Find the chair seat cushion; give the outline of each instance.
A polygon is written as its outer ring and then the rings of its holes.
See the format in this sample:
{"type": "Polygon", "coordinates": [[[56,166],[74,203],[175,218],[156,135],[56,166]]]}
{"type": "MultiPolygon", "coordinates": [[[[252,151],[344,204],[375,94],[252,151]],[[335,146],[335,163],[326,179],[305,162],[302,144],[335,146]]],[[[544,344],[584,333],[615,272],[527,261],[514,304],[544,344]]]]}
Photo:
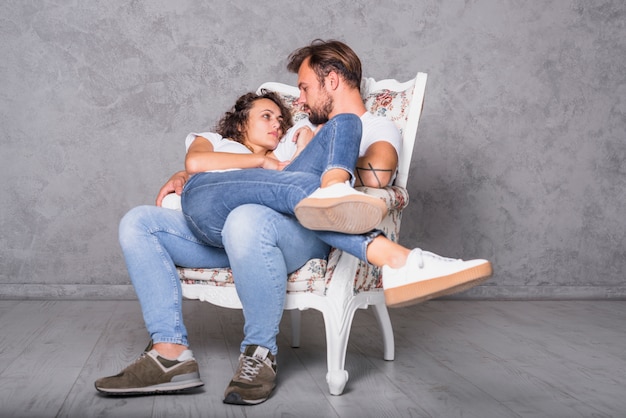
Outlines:
{"type": "MultiPolygon", "coordinates": [[[[305,292],[323,295],[325,290],[325,277],[327,261],[323,259],[311,259],[302,267],[288,276],[287,293],[301,293],[305,292]]],[[[182,283],[186,284],[201,285],[224,286],[234,287],[234,280],[232,272],[230,268],[178,268],[179,275],[182,283]]]]}

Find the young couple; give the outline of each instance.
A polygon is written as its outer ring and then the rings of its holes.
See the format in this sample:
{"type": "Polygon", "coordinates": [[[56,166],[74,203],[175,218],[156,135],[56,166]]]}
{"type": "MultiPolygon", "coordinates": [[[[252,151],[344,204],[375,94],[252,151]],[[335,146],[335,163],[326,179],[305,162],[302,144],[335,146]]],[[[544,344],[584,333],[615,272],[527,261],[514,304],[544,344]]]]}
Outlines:
{"type": "Polygon", "coordinates": [[[350,184],[382,187],[392,183],[401,146],[400,134],[390,121],[367,113],[360,95],[361,64],[354,51],[340,41],[316,41],[291,53],[287,69],[298,74],[299,102],[307,108],[310,121],[321,129],[299,123],[291,128],[291,116],[279,98],[271,93],[243,95],[218,124],[217,133],[190,134],[187,138],[186,170],[175,174],[160,190],[156,206],[140,206],[129,211],[120,222],[120,241],[131,280],[137,294],[151,342],[139,359],[117,375],[96,380],[96,390],[110,395],[149,394],[184,390],[202,385],[183,322],[181,287],[176,267],[231,267],[245,320],[239,365],[225,392],[224,403],[255,404],[266,401],[275,387],[278,348],[276,340],[282,315],[288,275],[313,258],[325,258],[332,246],[382,268],[386,301],[389,306],[404,306],[467,289],[491,275],[491,264],[485,260],[466,261],[446,258],[418,249],[411,250],[396,244],[374,229],[386,212],[379,200],[355,191],[350,184]],[[164,198],[174,192],[182,197],[183,212],[159,207],[164,198]],[[371,168],[355,173],[355,166],[371,168]]]}

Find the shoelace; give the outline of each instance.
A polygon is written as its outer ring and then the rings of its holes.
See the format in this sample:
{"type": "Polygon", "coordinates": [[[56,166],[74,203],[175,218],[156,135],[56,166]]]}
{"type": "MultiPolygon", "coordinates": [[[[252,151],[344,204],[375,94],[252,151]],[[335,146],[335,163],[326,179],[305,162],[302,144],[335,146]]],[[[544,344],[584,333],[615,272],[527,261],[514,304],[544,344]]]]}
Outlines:
{"type": "Polygon", "coordinates": [[[134,363],[139,362],[139,361],[147,356],[148,356],[148,352],[145,352],[141,353],[139,357],[134,361],[134,363]]]}
{"type": "Polygon", "coordinates": [[[449,258],[437,255],[437,254],[426,251],[417,248],[412,251],[412,254],[415,254],[418,258],[418,266],[420,269],[424,268],[424,257],[425,255],[433,259],[444,262],[455,262],[460,261],[459,259],[449,258]]]}
{"type": "Polygon", "coordinates": [[[145,357],[147,356],[147,352],[144,352],[140,354],[127,368],[131,366],[132,366],[140,361],[145,357]]]}
{"type": "MultiPolygon", "coordinates": [[[[140,354],[140,356],[133,361],[130,365],[131,366],[139,362],[143,359],[149,356],[151,357],[153,357],[149,355],[149,352],[144,351],[144,352],[140,354]]],[[[173,367],[171,365],[168,367],[167,365],[163,364],[163,362],[158,360],[157,358],[154,358],[152,359],[160,363],[163,367],[169,368],[173,367]]],[[[180,363],[178,360],[175,360],[177,363],[174,364],[178,364],[180,363]]]]}
{"type": "Polygon", "coordinates": [[[258,375],[262,365],[262,362],[252,357],[246,356],[243,362],[240,377],[245,380],[252,381],[256,375],[258,375]]]}

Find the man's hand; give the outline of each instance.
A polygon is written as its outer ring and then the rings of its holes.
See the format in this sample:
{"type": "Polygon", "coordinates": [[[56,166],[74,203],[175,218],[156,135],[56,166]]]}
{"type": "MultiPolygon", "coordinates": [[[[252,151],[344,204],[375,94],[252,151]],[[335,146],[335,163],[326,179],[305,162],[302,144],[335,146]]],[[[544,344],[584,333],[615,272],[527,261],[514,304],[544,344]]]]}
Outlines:
{"type": "Polygon", "coordinates": [[[163,198],[167,195],[171,193],[182,194],[183,188],[189,177],[189,175],[184,171],[179,171],[172,176],[162,187],[159,192],[156,199],[156,206],[162,206],[163,198]]]}

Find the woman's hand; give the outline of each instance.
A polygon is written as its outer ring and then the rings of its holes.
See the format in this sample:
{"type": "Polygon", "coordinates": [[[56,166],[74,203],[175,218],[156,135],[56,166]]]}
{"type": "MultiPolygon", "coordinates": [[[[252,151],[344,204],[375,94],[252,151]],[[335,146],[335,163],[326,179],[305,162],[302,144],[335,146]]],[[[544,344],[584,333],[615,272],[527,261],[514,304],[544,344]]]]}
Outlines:
{"type": "Polygon", "coordinates": [[[292,140],[296,143],[298,151],[300,151],[306,147],[320,128],[323,125],[319,125],[314,131],[310,128],[308,126],[304,126],[298,129],[294,134],[292,140]]]}
{"type": "Polygon", "coordinates": [[[291,159],[295,159],[310,142],[318,131],[324,125],[318,125],[315,130],[313,130],[307,126],[303,126],[296,131],[293,136],[292,141],[296,143],[296,151],[291,159]]]}
{"type": "Polygon", "coordinates": [[[163,198],[167,195],[171,193],[182,194],[183,188],[189,177],[186,171],[180,171],[171,176],[171,177],[162,187],[159,192],[156,199],[156,206],[162,206],[163,198]]]}
{"type": "Polygon", "coordinates": [[[289,161],[280,161],[268,155],[269,156],[265,156],[262,167],[264,169],[269,169],[274,170],[281,171],[291,162],[289,161]]]}

